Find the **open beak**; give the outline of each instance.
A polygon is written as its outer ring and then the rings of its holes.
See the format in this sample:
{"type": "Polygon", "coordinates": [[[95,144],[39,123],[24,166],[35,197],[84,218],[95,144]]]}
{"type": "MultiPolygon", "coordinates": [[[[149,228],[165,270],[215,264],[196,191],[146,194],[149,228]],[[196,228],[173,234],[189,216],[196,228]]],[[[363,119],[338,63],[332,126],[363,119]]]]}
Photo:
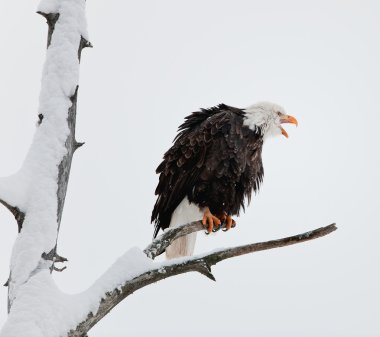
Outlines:
{"type": "MultiPolygon", "coordinates": [[[[280,119],[281,124],[285,123],[289,123],[294,124],[298,127],[298,122],[296,118],[292,116],[288,115],[282,115],[281,114],[280,119]]],[[[288,134],[282,126],[280,126],[281,131],[283,135],[287,138],[289,137],[288,134]]]]}

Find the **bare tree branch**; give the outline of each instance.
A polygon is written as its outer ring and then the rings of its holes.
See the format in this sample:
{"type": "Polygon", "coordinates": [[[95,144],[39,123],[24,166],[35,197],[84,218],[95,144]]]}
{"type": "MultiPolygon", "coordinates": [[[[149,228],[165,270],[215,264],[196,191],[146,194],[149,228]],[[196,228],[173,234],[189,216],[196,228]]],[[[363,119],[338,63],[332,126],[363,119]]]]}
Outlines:
{"type": "Polygon", "coordinates": [[[82,36],[81,37],[80,43],[78,51],[78,56],[79,62],[81,59],[81,54],[83,49],[86,48],[93,48],[93,45],[82,36]]]}
{"type": "MultiPolygon", "coordinates": [[[[119,303],[137,290],[151,284],[169,277],[193,271],[198,272],[215,281],[215,279],[211,272],[211,266],[226,259],[255,252],[297,244],[303,242],[313,240],[329,234],[338,229],[334,223],[308,232],[276,240],[251,244],[224,249],[203,255],[191,257],[187,259],[173,260],[162,264],[158,264],[157,268],[150,270],[130,280],[126,280],[122,287],[113,290],[104,294],[99,306],[98,310],[95,314],[91,312],[85,320],[79,324],[75,330],[70,331],[68,337],[80,337],[84,335],[98,322],[119,303]]],[[[152,259],[164,250],[171,242],[177,238],[205,228],[199,220],[176,228],[170,229],[150,244],[143,252],[152,259]]]]}
{"type": "Polygon", "coordinates": [[[4,205],[14,216],[17,222],[18,226],[18,232],[20,232],[25,218],[25,213],[24,213],[17,207],[9,205],[8,203],[3,200],[0,199],[0,203],[4,205]]]}
{"type": "Polygon", "coordinates": [[[48,28],[47,47],[47,48],[50,46],[52,35],[54,31],[55,25],[58,20],[59,16],[59,13],[44,13],[40,11],[37,11],[37,13],[43,16],[47,20],[48,28]]]}
{"type": "Polygon", "coordinates": [[[67,268],[67,266],[61,267],[63,268],[58,268],[54,266],[53,268],[55,270],[53,271],[62,272],[67,268]]]}

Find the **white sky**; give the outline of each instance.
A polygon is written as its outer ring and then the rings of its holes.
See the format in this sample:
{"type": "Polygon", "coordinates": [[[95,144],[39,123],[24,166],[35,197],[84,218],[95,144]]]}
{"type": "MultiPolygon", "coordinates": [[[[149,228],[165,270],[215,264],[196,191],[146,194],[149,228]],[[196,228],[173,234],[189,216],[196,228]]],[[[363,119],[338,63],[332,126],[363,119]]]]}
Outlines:
{"type": "MultiPolygon", "coordinates": [[[[377,266],[380,256],[378,245],[380,195],[378,135],[380,110],[378,102],[380,69],[380,3],[376,1],[199,1],[124,1],[108,0],[104,1],[87,1],[89,30],[94,49],[84,51],[82,60],[77,129],[78,140],[87,144],[75,155],[59,240],[59,252],[70,259],[67,271],[54,277],[62,290],[71,293],[83,291],[123,252],[133,246],[144,248],[150,240],[153,227],[149,222],[157,179],[154,171],[185,115],[199,108],[222,103],[243,107],[260,100],[270,100],[280,104],[299,120],[299,128],[287,127],[290,139],[280,137],[269,141],[264,148],[265,179],[262,190],[239,220],[236,230],[213,237],[198,236],[197,252],[295,234],[337,221],[339,230],[328,237],[304,244],[234,259],[215,266],[216,284],[197,274],[182,275],[145,288],[128,298],[90,332],[91,337],[122,336],[169,336],[265,336],[320,337],[379,336],[378,315],[380,274],[377,266]]],[[[31,141],[36,121],[41,69],[44,60],[46,33],[45,20],[34,13],[38,1],[0,1],[0,176],[6,176],[19,168],[31,141]]],[[[7,278],[11,248],[16,235],[16,225],[9,213],[0,208],[0,277],[3,283],[7,278]]],[[[6,287],[0,293],[0,325],[6,320],[6,287]]]]}

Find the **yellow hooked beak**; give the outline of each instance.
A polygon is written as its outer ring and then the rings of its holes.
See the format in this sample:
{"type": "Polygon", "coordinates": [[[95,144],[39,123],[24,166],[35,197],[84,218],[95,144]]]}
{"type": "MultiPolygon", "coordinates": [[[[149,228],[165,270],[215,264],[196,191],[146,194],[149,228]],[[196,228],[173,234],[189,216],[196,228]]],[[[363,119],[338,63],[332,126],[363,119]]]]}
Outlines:
{"type": "MultiPolygon", "coordinates": [[[[298,127],[298,122],[296,118],[292,116],[288,115],[283,115],[283,113],[280,117],[280,120],[281,124],[285,123],[289,123],[294,124],[298,127]]],[[[289,137],[288,134],[282,126],[280,126],[281,131],[283,135],[287,138],[289,137]]]]}

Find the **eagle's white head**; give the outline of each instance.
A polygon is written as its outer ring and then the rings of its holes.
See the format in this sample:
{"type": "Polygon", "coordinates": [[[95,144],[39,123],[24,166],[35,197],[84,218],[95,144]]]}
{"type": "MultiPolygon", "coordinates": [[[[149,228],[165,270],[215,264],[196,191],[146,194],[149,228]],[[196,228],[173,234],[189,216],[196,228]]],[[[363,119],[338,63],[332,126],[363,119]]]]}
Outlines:
{"type": "Polygon", "coordinates": [[[294,124],[298,126],[297,120],[293,117],[286,114],[284,108],[276,104],[268,102],[259,102],[244,109],[245,115],[244,125],[248,126],[251,130],[262,133],[264,139],[271,135],[283,134],[286,138],[288,135],[281,125],[281,124],[286,123],[290,123],[294,124]]]}

